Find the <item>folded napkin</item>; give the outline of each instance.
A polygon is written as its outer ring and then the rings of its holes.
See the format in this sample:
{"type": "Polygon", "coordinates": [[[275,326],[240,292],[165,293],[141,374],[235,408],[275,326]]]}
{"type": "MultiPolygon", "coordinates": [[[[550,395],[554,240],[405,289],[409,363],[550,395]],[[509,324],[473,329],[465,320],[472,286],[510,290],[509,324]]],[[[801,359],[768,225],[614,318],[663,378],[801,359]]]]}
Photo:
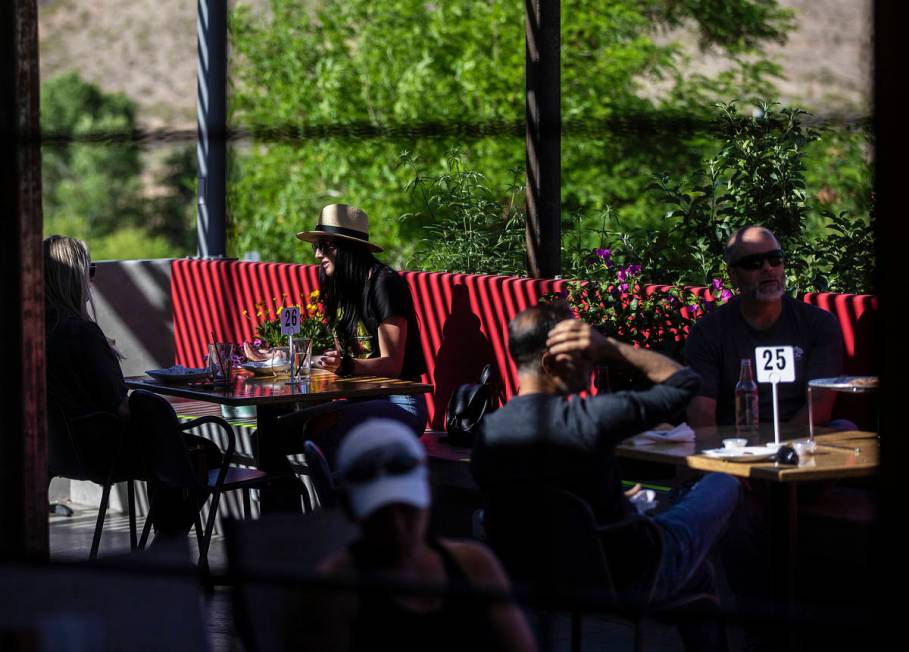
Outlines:
{"type": "Polygon", "coordinates": [[[673,443],[695,442],[695,433],[685,422],[668,431],[649,430],[638,434],[631,438],[630,442],[637,446],[650,445],[660,442],[673,443]]]}

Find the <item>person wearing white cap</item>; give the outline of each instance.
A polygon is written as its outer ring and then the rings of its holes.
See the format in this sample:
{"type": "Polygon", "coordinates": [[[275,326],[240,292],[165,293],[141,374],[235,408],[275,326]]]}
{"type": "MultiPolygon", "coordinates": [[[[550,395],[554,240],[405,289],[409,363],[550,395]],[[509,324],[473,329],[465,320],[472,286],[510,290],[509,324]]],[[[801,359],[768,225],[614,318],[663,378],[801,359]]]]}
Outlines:
{"type": "MultiPolygon", "coordinates": [[[[431,502],[425,451],[420,443],[399,421],[376,419],[359,424],[342,442],[338,455],[338,471],[342,481],[345,508],[361,527],[360,539],[320,564],[320,572],[332,576],[441,588],[508,590],[508,581],[497,559],[482,544],[439,539],[428,533],[429,508],[431,502]]],[[[536,646],[522,612],[512,603],[487,601],[479,597],[457,598],[439,594],[396,592],[391,588],[365,591],[332,591],[314,600],[317,614],[310,614],[314,623],[303,632],[323,649],[363,650],[368,649],[427,650],[534,650],[536,646]]]]}

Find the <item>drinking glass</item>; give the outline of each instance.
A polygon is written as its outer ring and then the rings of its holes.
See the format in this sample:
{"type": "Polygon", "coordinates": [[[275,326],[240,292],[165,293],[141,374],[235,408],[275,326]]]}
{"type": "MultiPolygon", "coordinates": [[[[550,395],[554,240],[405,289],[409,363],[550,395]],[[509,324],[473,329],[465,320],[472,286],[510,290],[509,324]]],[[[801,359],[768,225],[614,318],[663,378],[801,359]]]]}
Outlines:
{"type": "Polygon", "coordinates": [[[219,385],[230,385],[233,365],[232,359],[234,351],[234,344],[230,343],[210,343],[208,346],[208,370],[214,384],[219,385]]]}
{"type": "Polygon", "coordinates": [[[292,340],[292,361],[291,374],[292,380],[297,381],[302,380],[309,377],[311,372],[312,356],[312,339],[304,337],[294,337],[292,340]]]}

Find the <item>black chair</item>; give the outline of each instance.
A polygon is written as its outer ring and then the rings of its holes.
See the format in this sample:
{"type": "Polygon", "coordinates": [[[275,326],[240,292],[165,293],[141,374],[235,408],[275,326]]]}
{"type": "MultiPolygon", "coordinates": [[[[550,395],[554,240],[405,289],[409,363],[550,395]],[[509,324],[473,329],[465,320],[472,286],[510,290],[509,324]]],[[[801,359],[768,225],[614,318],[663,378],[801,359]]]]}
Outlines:
{"type": "Polygon", "coordinates": [[[251,652],[274,652],[302,648],[299,639],[301,627],[308,608],[305,591],[298,579],[316,571],[318,564],[330,555],[347,546],[358,536],[359,530],[340,509],[320,509],[304,515],[266,515],[254,523],[229,519],[225,520],[225,538],[232,589],[232,601],[235,626],[245,649],[251,652]]]}
{"type": "MultiPolygon", "coordinates": [[[[598,525],[591,507],[583,499],[568,491],[544,487],[509,487],[485,496],[485,527],[487,540],[499,556],[510,576],[538,599],[545,598],[544,606],[570,611],[572,616],[572,649],[581,650],[581,612],[586,611],[603,611],[604,607],[632,621],[635,627],[634,650],[644,650],[644,619],[649,616],[667,620],[703,619],[703,613],[713,622],[718,605],[717,597],[709,592],[683,595],[666,602],[655,602],[653,598],[663,543],[661,530],[650,518],[635,515],[611,525],[598,525]],[[635,542],[651,540],[650,558],[630,567],[627,554],[619,555],[635,542]]],[[[701,640],[683,627],[681,633],[687,649],[722,649],[725,645],[725,632],[718,628],[719,639],[701,640]]]]}
{"type": "Polygon", "coordinates": [[[318,497],[320,506],[324,509],[335,507],[338,502],[338,489],[326,458],[319,447],[310,440],[305,440],[304,445],[304,454],[312,483],[318,497]]]}
{"type": "Polygon", "coordinates": [[[112,486],[121,482],[126,482],[130,533],[130,546],[133,551],[137,548],[134,480],[145,480],[145,473],[136,467],[133,458],[128,452],[133,434],[127,431],[124,421],[115,413],[99,412],[68,420],[53,399],[48,400],[48,480],[58,477],[74,480],[89,481],[102,486],[102,494],[89,557],[92,561],[97,557],[112,486]]]}
{"type": "MultiPolygon", "coordinates": [[[[159,485],[186,490],[200,510],[206,498],[212,497],[206,525],[203,531],[199,514],[195,514],[195,528],[199,546],[199,568],[207,571],[207,554],[222,492],[236,490],[243,491],[244,514],[247,519],[250,515],[250,488],[261,488],[278,479],[276,475],[257,470],[230,466],[237,446],[233,428],[223,419],[216,416],[204,416],[181,424],[169,402],[158,394],[136,389],[130,396],[129,401],[132,418],[136,428],[145,437],[149,453],[152,479],[159,485]],[[186,431],[207,423],[215,424],[223,429],[229,445],[218,468],[208,470],[201,459],[203,451],[191,450],[184,435],[186,431]]],[[[139,545],[144,548],[157,505],[153,495],[139,545]]]]}

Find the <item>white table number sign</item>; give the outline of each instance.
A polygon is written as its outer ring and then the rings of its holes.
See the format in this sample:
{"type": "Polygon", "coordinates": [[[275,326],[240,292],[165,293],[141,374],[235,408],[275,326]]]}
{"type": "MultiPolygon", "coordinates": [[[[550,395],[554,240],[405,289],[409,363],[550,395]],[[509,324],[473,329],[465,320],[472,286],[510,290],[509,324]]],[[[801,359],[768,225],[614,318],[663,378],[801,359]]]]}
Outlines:
{"type": "Polygon", "coordinates": [[[281,333],[284,335],[294,335],[300,332],[300,308],[296,306],[282,308],[279,316],[281,327],[281,333]]]}
{"type": "Polygon", "coordinates": [[[778,393],[777,387],[780,382],[796,382],[793,346],[773,346],[769,347],[755,347],[755,359],[758,383],[772,383],[773,418],[775,442],[776,447],[780,446],[778,393]]]}
{"type": "Polygon", "coordinates": [[[773,347],[756,347],[755,356],[757,375],[757,382],[761,383],[774,382],[795,382],[795,369],[793,347],[789,346],[777,346],[773,347]]]}

